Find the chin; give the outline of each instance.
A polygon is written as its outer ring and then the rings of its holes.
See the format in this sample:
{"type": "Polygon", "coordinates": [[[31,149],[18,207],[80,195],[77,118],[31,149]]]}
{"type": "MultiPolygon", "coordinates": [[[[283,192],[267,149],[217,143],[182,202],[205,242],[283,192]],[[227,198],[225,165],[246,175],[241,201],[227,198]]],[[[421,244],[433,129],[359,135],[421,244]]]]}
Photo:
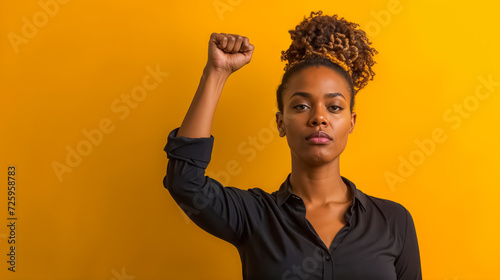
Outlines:
{"type": "Polygon", "coordinates": [[[312,166],[319,166],[330,163],[338,158],[339,155],[336,155],[328,153],[313,153],[305,154],[301,153],[303,154],[296,154],[297,158],[304,163],[305,163],[312,166]]]}
{"type": "Polygon", "coordinates": [[[312,157],[306,161],[310,165],[315,166],[319,166],[327,164],[332,162],[336,160],[338,158],[334,157],[312,157]]]}

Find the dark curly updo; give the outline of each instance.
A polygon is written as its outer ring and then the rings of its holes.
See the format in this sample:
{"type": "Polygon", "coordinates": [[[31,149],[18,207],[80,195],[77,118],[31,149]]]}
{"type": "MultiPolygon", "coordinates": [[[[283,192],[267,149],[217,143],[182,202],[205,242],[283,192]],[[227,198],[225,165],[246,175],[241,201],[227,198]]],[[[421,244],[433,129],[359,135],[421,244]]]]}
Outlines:
{"type": "Polygon", "coordinates": [[[350,107],[351,113],[354,106],[354,97],[359,90],[366,86],[369,80],[373,80],[374,73],[371,67],[376,63],[373,59],[374,54],[378,53],[375,49],[369,46],[371,43],[363,30],[355,28],[360,24],[349,22],[342,18],[338,19],[337,15],[327,16],[321,10],[317,12],[312,12],[308,18],[304,17],[303,21],[295,27],[295,30],[288,30],[291,36],[292,42],[288,50],[281,52],[281,61],[287,61],[284,74],[280,85],[277,90],[277,100],[279,112],[283,112],[283,104],[282,99],[283,91],[289,79],[292,75],[309,66],[323,65],[332,69],[343,76],[349,85],[351,98],[350,107]]]}

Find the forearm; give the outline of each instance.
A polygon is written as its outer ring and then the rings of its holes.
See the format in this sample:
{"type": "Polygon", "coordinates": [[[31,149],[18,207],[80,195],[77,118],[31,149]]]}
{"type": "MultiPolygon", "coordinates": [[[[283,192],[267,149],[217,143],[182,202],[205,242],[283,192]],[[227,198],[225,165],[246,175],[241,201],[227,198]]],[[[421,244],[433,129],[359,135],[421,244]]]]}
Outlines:
{"type": "Polygon", "coordinates": [[[178,131],[176,136],[182,136],[194,138],[206,137],[210,137],[212,124],[217,104],[229,74],[224,73],[211,70],[209,68],[205,67],[198,87],[190,106],[178,131]]]}

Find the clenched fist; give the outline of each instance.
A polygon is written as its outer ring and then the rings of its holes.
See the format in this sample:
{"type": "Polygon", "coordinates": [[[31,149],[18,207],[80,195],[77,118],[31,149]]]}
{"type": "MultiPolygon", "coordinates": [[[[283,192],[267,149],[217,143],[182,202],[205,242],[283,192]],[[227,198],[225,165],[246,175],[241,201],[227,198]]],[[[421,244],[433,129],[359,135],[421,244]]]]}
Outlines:
{"type": "Polygon", "coordinates": [[[212,33],[210,37],[209,43],[208,56],[206,68],[209,70],[213,70],[219,72],[229,75],[236,71],[246,64],[250,62],[254,49],[254,45],[250,44],[248,38],[246,37],[235,34],[217,33],[212,33]]]}

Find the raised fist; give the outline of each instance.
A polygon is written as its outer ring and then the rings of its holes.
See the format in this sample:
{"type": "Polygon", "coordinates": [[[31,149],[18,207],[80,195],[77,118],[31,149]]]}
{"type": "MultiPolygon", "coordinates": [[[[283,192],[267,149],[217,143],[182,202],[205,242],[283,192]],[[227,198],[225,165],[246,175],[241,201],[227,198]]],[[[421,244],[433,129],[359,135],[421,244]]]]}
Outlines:
{"type": "Polygon", "coordinates": [[[217,33],[212,33],[210,37],[209,43],[208,56],[206,69],[225,73],[229,75],[236,71],[246,64],[250,62],[255,47],[249,43],[249,38],[235,34],[217,33]]]}

